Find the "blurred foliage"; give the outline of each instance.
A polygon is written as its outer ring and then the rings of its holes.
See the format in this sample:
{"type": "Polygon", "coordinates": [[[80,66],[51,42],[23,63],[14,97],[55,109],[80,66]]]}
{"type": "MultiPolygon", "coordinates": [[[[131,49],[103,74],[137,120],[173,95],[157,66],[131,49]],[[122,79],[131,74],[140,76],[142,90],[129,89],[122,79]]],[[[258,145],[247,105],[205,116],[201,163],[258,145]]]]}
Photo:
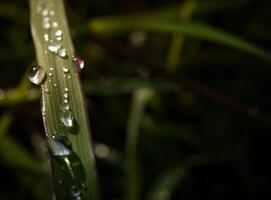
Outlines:
{"type": "MultiPolygon", "coordinates": [[[[270,14],[271,2],[267,0],[195,0],[195,8],[186,5],[192,1],[144,0],[91,0],[66,1],[67,12],[77,52],[86,62],[86,68],[82,76],[83,85],[86,93],[95,148],[102,199],[156,199],[160,200],[173,199],[221,199],[221,200],[270,198],[271,180],[268,144],[271,139],[270,135],[271,97],[268,92],[271,69],[268,59],[271,41],[270,14]],[[106,22],[98,32],[94,25],[101,22],[106,22]]],[[[0,0],[0,24],[2,28],[0,35],[0,57],[1,62],[0,75],[0,170],[1,177],[0,200],[22,199],[45,200],[52,198],[48,177],[50,166],[48,162],[39,102],[39,90],[29,84],[26,73],[28,66],[35,62],[35,54],[30,32],[28,3],[22,0],[0,0]]]]}

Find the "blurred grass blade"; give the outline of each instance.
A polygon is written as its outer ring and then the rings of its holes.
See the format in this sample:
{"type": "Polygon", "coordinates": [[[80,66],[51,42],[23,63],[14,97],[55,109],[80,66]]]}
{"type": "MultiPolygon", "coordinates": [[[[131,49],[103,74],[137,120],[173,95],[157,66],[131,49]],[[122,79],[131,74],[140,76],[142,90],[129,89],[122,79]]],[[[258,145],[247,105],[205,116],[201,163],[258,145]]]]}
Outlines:
{"type": "Polygon", "coordinates": [[[134,92],[132,101],[131,110],[130,116],[128,120],[127,133],[126,153],[126,157],[127,183],[127,190],[126,199],[129,200],[136,200],[140,199],[140,179],[138,162],[136,153],[139,134],[139,127],[140,123],[146,104],[149,99],[153,94],[153,90],[152,90],[148,88],[140,88],[134,92]]]}
{"type": "Polygon", "coordinates": [[[90,23],[90,30],[98,34],[109,34],[121,32],[126,32],[135,29],[157,32],[157,33],[178,34],[182,34],[193,37],[213,42],[220,44],[246,52],[271,62],[271,54],[263,49],[255,45],[229,33],[225,32],[213,27],[206,24],[201,23],[189,22],[176,22],[156,20],[151,20],[139,18],[134,18],[112,17],[108,18],[100,18],[92,19],[90,23]]]}
{"type": "MultiPolygon", "coordinates": [[[[85,108],[83,95],[79,79],[78,71],[74,70],[73,66],[74,50],[69,31],[65,14],[63,1],[41,0],[30,0],[31,14],[31,26],[36,52],[38,64],[42,68],[34,68],[40,70],[44,70],[47,75],[47,79],[42,82],[42,112],[46,134],[50,151],[55,191],[56,200],[82,199],[83,200],[90,199],[94,200],[98,198],[94,157],[88,124],[88,120],[85,108]]],[[[39,75],[44,73],[37,73],[39,75]]]]}
{"type": "MultiPolygon", "coordinates": [[[[173,35],[172,38],[169,49],[168,55],[166,61],[165,68],[168,74],[174,74],[180,61],[180,59],[182,51],[184,44],[185,37],[183,35],[177,34],[178,35],[173,35]]],[[[189,21],[191,18],[196,8],[198,3],[197,0],[191,0],[186,2],[185,2],[181,5],[180,9],[179,13],[180,12],[178,17],[180,21],[189,21]]]]}
{"type": "Polygon", "coordinates": [[[157,177],[155,182],[151,190],[147,199],[148,200],[170,200],[174,192],[177,188],[177,186],[182,182],[180,181],[184,180],[187,175],[187,169],[180,166],[177,166],[176,168],[168,170],[157,177]]]}

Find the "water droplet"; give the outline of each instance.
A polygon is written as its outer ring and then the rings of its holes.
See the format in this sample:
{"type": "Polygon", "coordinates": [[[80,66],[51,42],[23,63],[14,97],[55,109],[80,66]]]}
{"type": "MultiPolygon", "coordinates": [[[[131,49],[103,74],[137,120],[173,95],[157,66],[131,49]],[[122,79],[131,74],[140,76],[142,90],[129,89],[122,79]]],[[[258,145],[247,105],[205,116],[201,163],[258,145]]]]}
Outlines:
{"type": "Polygon", "coordinates": [[[56,38],[57,37],[61,37],[63,34],[62,30],[57,30],[55,33],[56,38]]]}
{"type": "Polygon", "coordinates": [[[67,101],[69,100],[65,99],[62,101],[67,104],[69,102],[67,101]]]}
{"type": "Polygon", "coordinates": [[[53,71],[53,68],[51,67],[48,69],[51,71],[53,71]]]}
{"type": "Polygon", "coordinates": [[[49,88],[45,87],[44,89],[44,93],[45,93],[49,94],[50,92],[49,88]]]}
{"type": "Polygon", "coordinates": [[[43,28],[46,29],[50,29],[51,28],[51,24],[48,22],[44,22],[43,24],[43,28]]]}
{"type": "Polygon", "coordinates": [[[58,51],[58,55],[63,58],[67,57],[67,53],[65,48],[63,48],[58,51]]]}
{"type": "Polygon", "coordinates": [[[55,86],[53,87],[57,87],[57,83],[52,84],[55,86]]]}
{"type": "Polygon", "coordinates": [[[80,197],[82,191],[81,188],[75,187],[77,186],[72,186],[71,193],[74,197],[80,197]]]}
{"type": "Polygon", "coordinates": [[[57,30],[55,33],[55,37],[57,41],[61,41],[63,38],[63,34],[62,30],[57,30]]]}
{"type": "Polygon", "coordinates": [[[29,74],[29,78],[31,82],[37,85],[40,85],[45,81],[46,77],[46,73],[44,69],[45,68],[43,68],[39,66],[34,66],[36,67],[33,67],[29,74]]]}
{"type": "Polygon", "coordinates": [[[60,106],[60,110],[64,112],[70,110],[70,106],[68,104],[64,103],[63,102],[60,106]]]}
{"type": "Polygon", "coordinates": [[[69,92],[69,89],[67,87],[63,90],[66,92],[69,92]]]}
{"type": "Polygon", "coordinates": [[[57,22],[53,22],[52,25],[55,29],[56,28],[58,27],[58,23],[57,22]]]}
{"type": "Polygon", "coordinates": [[[48,9],[44,9],[42,12],[42,16],[48,16],[49,12],[49,10],[48,9]]]}
{"type": "Polygon", "coordinates": [[[50,22],[50,18],[48,17],[44,17],[43,19],[43,23],[50,22]]]}
{"type": "Polygon", "coordinates": [[[66,137],[62,135],[57,135],[55,134],[48,138],[48,142],[49,148],[52,154],[52,155],[57,156],[66,156],[71,154],[72,152],[71,148],[71,144],[67,137],[66,137]]]}
{"type": "Polygon", "coordinates": [[[54,16],[55,15],[55,11],[54,10],[50,10],[49,14],[50,16],[54,16]]]}
{"type": "Polygon", "coordinates": [[[68,79],[71,79],[71,77],[72,76],[68,75],[68,79]]]}
{"type": "Polygon", "coordinates": [[[79,73],[83,70],[84,66],[84,61],[82,60],[78,57],[74,57],[73,60],[73,64],[74,70],[78,73],[79,73]]]}
{"type": "Polygon", "coordinates": [[[56,55],[61,47],[61,45],[57,45],[53,46],[55,45],[52,45],[48,46],[48,49],[49,51],[55,53],[56,55]]]}
{"type": "Polygon", "coordinates": [[[51,78],[53,75],[53,73],[49,72],[48,74],[51,78]]]}
{"type": "Polygon", "coordinates": [[[68,97],[68,93],[64,93],[63,96],[63,98],[67,99],[68,97]]]}
{"type": "Polygon", "coordinates": [[[72,111],[68,110],[69,111],[62,111],[60,114],[60,119],[63,124],[67,127],[72,127],[73,125],[74,119],[72,111]]]}
{"type": "Polygon", "coordinates": [[[66,66],[63,67],[63,72],[66,73],[70,72],[69,71],[68,67],[66,66]]]}
{"type": "Polygon", "coordinates": [[[49,34],[44,34],[44,39],[45,41],[49,41],[49,34]]]}

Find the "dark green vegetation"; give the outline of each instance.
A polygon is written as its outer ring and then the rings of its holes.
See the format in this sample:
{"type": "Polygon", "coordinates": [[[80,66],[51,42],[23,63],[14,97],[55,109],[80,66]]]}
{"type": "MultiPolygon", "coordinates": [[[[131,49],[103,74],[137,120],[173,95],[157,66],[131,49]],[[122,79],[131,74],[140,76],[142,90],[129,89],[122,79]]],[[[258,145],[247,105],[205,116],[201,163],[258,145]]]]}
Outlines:
{"type": "MultiPolygon", "coordinates": [[[[86,65],[81,77],[90,116],[91,131],[95,149],[101,199],[153,200],[180,199],[253,199],[270,198],[271,183],[270,178],[269,150],[271,122],[270,96],[268,92],[270,82],[271,66],[269,49],[271,44],[270,11],[271,1],[247,0],[211,0],[185,1],[147,0],[143,1],[76,0],[65,3],[76,54],[84,58],[86,65]]],[[[0,48],[0,173],[1,179],[0,200],[25,199],[46,200],[52,197],[47,148],[40,110],[40,89],[30,84],[26,70],[36,62],[34,47],[30,32],[29,17],[29,6],[26,1],[17,0],[12,1],[2,0],[0,6],[1,43],[0,48]]],[[[84,180],[85,176],[76,165],[75,174],[84,180]]],[[[72,153],[70,159],[75,161],[79,158],[72,153]]],[[[56,158],[55,163],[64,161],[56,158]]]]}

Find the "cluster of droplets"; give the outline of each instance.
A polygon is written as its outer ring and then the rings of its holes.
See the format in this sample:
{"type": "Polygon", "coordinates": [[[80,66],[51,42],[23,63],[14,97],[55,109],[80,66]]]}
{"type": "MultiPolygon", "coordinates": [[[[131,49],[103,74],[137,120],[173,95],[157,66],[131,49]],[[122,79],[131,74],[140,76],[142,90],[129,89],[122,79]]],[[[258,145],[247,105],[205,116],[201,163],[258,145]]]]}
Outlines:
{"type": "Polygon", "coordinates": [[[52,153],[54,167],[58,174],[59,178],[57,181],[61,188],[62,186],[65,192],[67,188],[71,193],[65,193],[66,196],[75,200],[80,200],[82,196],[82,192],[86,189],[85,182],[85,176],[82,163],[79,158],[75,153],[72,148],[71,142],[69,141],[67,137],[60,135],[53,135],[48,138],[48,144],[51,155],[52,153]]]}
{"type": "Polygon", "coordinates": [[[66,48],[63,47],[60,43],[63,39],[63,32],[60,28],[59,30],[59,24],[55,21],[54,20],[56,14],[52,7],[54,6],[49,7],[44,6],[40,6],[38,10],[37,8],[37,13],[41,16],[42,20],[42,26],[44,30],[45,34],[44,32],[43,38],[45,42],[49,43],[46,50],[45,51],[46,54],[48,49],[49,53],[50,52],[55,54],[62,58],[66,58],[68,56],[67,53],[66,48]]]}

